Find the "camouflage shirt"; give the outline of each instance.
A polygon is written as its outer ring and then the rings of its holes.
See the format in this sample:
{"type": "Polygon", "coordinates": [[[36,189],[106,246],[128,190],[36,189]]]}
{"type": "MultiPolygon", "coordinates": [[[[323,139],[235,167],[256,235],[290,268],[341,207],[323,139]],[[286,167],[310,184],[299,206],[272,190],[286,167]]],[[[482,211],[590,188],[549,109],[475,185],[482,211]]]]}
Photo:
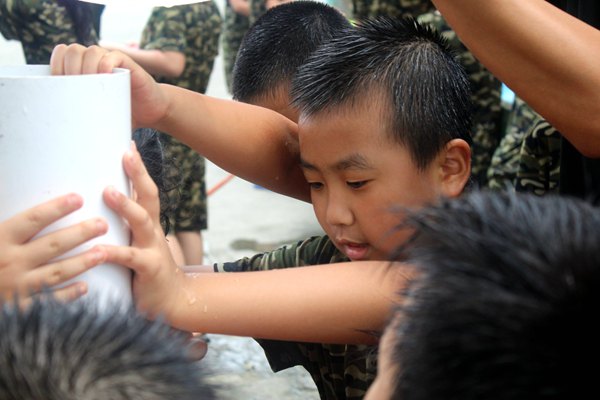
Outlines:
{"type": "Polygon", "coordinates": [[[529,192],[539,196],[551,193],[557,193],[559,188],[560,174],[561,136],[556,129],[545,120],[540,117],[533,123],[532,127],[526,134],[521,146],[515,184],[515,190],[519,192],[529,192]]]}
{"type": "MultiPolygon", "coordinates": [[[[1,0],[0,5],[0,32],[7,40],[17,40],[21,42],[27,64],[49,64],[51,53],[57,44],[63,44],[79,43],[75,26],[66,8],[51,0],[1,0]]],[[[91,20],[88,29],[88,39],[80,44],[89,45],[95,44],[99,41],[91,20]]]]}
{"type": "MultiPolygon", "coordinates": [[[[303,366],[311,375],[322,399],[362,399],[376,375],[377,347],[341,344],[326,344],[291,342],[268,340],[257,340],[264,350],[271,367],[275,372],[298,365],[303,366]]],[[[333,244],[327,236],[312,238],[279,248],[271,252],[257,255],[229,263],[215,264],[215,272],[233,272],[266,270],[350,261],[333,244]]]]}
{"type": "Polygon", "coordinates": [[[518,97],[516,97],[509,117],[504,135],[494,153],[487,173],[488,177],[488,187],[501,190],[514,187],[517,171],[519,167],[520,153],[523,141],[526,134],[531,128],[536,120],[541,118],[528,104],[518,97]]]}
{"type": "Polygon", "coordinates": [[[174,85],[202,93],[206,91],[214,62],[217,55],[222,21],[219,11],[214,1],[197,3],[170,7],[158,7],[154,8],[142,34],[140,48],[167,51],[175,51],[183,53],[186,59],[185,69],[180,77],[176,78],[156,77],[158,81],[174,85]]]}
{"type": "Polygon", "coordinates": [[[254,24],[255,21],[267,11],[266,0],[249,0],[250,11],[249,14],[249,21],[250,25],[254,24]]]}
{"type": "Polygon", "coordinates": [[[394,17],[412,17],[416,19],[419,16],[425,13],[435,10],[435,7],[430,0],[352,0],[353,6],[353,14],[354,18],[364,18],[384,15],[394,17]]]}

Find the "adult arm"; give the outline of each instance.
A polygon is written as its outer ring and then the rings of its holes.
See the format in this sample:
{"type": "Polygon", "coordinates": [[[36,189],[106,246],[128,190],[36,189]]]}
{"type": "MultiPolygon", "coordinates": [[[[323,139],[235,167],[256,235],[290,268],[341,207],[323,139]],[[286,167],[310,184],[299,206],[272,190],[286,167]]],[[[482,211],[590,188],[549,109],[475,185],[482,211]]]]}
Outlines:
{"type": "Polygon", "coordinates": [[[600,32],[543,0],[432,0],[435,5],[465,44],[481,62],[554,126],[584,155],[590,157],[600,157],[600,64],[597,59],[600,52],[600,32]]]}

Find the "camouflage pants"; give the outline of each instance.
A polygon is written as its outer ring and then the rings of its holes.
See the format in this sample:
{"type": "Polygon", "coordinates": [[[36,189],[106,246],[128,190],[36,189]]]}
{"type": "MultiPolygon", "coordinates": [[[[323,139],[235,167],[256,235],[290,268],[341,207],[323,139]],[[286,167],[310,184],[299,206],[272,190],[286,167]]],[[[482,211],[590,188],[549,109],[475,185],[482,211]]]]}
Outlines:
{"type": "Polygon", "coordinates": [[[199,231],[207,228],[207,201],[205,181],[205,159],[192,149],[166,134],[161,134],[161,141],[164,146],[164,153],[165,159],[169,160],[167,175],[171,177],[178,175],[180,185],[166,194],[171,211],[167,213],[167,217],[174,232],[189,231],[199,231]]]}

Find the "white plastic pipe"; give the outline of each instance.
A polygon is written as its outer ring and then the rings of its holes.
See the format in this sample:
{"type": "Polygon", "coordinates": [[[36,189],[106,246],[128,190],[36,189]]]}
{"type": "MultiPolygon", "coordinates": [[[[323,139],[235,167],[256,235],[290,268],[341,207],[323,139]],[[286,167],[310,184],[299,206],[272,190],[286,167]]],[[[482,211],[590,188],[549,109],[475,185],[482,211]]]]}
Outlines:
{"type": "MultiPolygon", "coordinates": [[[[109,232],[67,254],[79,253],[97,243],[121,245],[129,244],[130,236],[128,226],[102,201],[102,190],[111,184],[124,193],[129,193],[129,184],[122,166],[122,157],[129,148],[131,139],[131,117],[130,78],[128,70],[116,70],[111,74],[64,76],[51,76],[49,66],[36,65],[0,66],[0,221],[47,200],[72,192],[80,194],[84,200],[83,208],[48,227],[41,234],[67,226],[86,219],[100,216],[108,221],[109,232]]],[[[116,301],[121,306],[128,306],[132,303],[130,271],[118,265],[104,264],[94,268],[76,279],[88,282],[89,296],[98,296],[98,304],[105,305],[107,301],[116,301]]]]}

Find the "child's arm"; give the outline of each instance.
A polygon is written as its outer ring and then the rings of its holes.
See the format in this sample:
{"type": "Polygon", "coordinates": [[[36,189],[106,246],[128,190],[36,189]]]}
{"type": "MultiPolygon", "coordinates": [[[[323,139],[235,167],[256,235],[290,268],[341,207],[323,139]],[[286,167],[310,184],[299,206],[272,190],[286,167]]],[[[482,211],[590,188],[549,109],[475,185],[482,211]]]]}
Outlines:
{"type": "Polygon", "coordinates": [[[172,259],[158,220],[158,202],[155,185],[146,173],[137,152],[129,152],[124,159],[124,166],[133,183],[137,198],[136,202],[111,189],[105,191],[105,202],[129,222],[133,236],[133,245],[129,247],[105,246],[109,261],[124,265],[134,270],[134,293],[138,308],[153,317],[163,313],[170,325],[183,330],[287,340],[340,343],[373,343],[378,339],[369,332],[381,332],[386,322],[391,304],[398,299],[398,293],[410,278],[410,270],[406,267],[394,265],[384,262],[347,263],[295,268],[281,270],[239,273],[208,273],[186,274],[176,266],[172,259]]]}
{"type": "MultiPolygon", "coordinates": [[[[22,299],[55,285],[61,284],[95,266],[104,262],[106,255],[102,248],[96,247],[76,256],[56,261],[52,260],[81,244],[107,232],[107,223],[101,219],[93,219],[32,239],[37,234],[50,224],[80,208],[84,201],[77,194],[69,194],[44,203],[20,213],[0,223],[0,300],[11,301],[17,295],[22,299]]],[[[86,293],[87,289],[85,282],[77,282],[53,291],[56,297],[63,299],[74,299],[86,293]]]]}
{"type": "Polygon", "coordinates": [[[600,157],[600,64],[597,56],[600,52],[600,32],[543,0],[488,0],[484,2],[477,0],[433,0],[436,6],[459,36],[479,60],[563,134],[583,154],[589,157],[600,157]]]}
{"type": "Polygon", "coordinates": [[[101,42],[100,46],[108,50],[117,50],[129,56],[138,64],[151,74],[155,76],[170,77],[179,77],[184,71],[186,63],[185,53],[177,51],[164,51],[156,49],[143,49],[122,44],[117,43],[101,42]]]}
{"type": "Polygon", "coordinates": [[[52,74],[109,73],[115,68],[125,68],[131,70],[132,106],[134,127],[151,127],[170,134],[231,173],[283,194],[307,201],[311,200],[309,189],[299,166],[299,159],[296,124],[276,112],[259,107],[233,101],[217,99],[171,85],[159,84],[141,67],[121,52],[109,52],[96,46],[86,48],[79,45],[59,45],[54,50],[51,61],[52,74]]]}

